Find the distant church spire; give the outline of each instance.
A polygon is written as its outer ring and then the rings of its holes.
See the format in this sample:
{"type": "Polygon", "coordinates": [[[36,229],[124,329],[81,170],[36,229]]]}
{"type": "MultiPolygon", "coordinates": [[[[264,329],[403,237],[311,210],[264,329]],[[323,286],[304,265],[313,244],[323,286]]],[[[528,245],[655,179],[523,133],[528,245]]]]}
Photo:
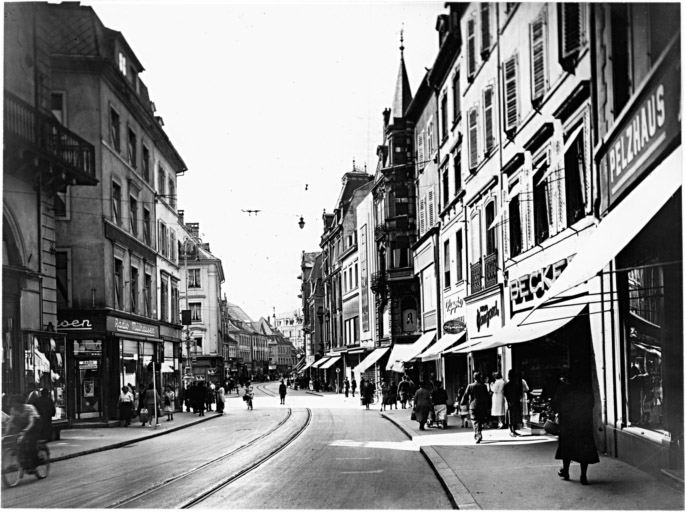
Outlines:
{"type": "Polygon", "coordinates": [[[412,95],[405,65],[403,52],[405,48],[404,45],[403,28],[400,33],[400,66],[398,74],[391,114],[395,118],[402,118],[412,99],[412,95]]]}

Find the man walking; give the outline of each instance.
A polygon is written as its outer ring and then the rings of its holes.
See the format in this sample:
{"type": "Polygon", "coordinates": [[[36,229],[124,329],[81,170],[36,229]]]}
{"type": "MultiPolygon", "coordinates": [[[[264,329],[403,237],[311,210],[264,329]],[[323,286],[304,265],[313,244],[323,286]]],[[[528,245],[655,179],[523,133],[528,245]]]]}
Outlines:
{"type": "Polygon", "coordinates": [[[287,387],[283,380],[281,380],[280,383],[279,387],[280,403],[281,405],[285,405],[285,399],[287,391],[287,387]]]}
{"type": "Polygon", "coordinates": [[[474,436],[477,444],[481,442],[482,438],[482,431],[483,425],[486,421],[490,406],[489,401],[489,394],[487,389],[483,383],[480,372],[474,372],[473,376],[474,382],[469,384],[462,398],[461,405],[468,405],[474,429],[474,436]]]}
{"type": "Polygon", "coordinates": [[[353,375],[353,377],[351,383],[352,398],[353,397],[355,397],[355,393],[357,388],[357,382],[353,375]]]}

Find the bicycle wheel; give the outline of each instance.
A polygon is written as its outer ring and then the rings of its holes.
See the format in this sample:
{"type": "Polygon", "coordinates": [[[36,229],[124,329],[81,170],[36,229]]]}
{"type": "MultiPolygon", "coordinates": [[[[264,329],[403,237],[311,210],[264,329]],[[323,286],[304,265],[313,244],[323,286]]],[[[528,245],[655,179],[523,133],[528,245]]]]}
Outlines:
{"type": "Polygon", "coordinates": [[[50,453],[48,448],[45,444],[41,443],[38,447],[37,462],[35,474],[36,478],[43,479],[47,477],[49,473],[50,463],[50,453]]]}
{"type": "Polygon", "coordinates": [[[18,454],[16,448],[4,448],[2,455],[2,480],[3,484],[9,487],[13,487],[18,484],[22,476],[22,469],[18,458],[18,454]]]}

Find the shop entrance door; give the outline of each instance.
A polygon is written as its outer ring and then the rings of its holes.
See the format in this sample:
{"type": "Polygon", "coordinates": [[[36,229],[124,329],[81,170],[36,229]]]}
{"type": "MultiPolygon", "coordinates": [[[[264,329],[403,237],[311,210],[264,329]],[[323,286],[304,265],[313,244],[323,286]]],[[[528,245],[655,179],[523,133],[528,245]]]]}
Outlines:
{"type": "Polygon", "coordinates": [[[96,358],[78,359],[78,374],[77,397],[76,403],[77,407],[77,419],[97,418],[101,418],[101,401],[100,368],[100,356],[96,358]]]}

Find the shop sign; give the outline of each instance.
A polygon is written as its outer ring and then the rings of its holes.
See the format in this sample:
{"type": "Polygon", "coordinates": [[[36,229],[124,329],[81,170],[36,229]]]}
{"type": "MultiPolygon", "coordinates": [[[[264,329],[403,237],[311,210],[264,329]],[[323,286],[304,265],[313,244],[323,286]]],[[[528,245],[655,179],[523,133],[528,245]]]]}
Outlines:
{"type": "Polygon", "coordinates": [[[669,55],[663,60],[636,101],[635,101],[598,154],[602,195],[602,211],[606,211],[620,198],[625,190],[648,170],[650,165],[666,151],[674,140],[680,138],[680,59],[675,57],[673,51],[669,51],[669,55]]]}
{"type": "Polygon", "coordinates": [[[402,332],[412,332],[416,331],[417,327],[416,320],[416,315],[417,313],[415,309],[407,309],[402,312],[402,332]]]}
{"type": "Polygon", "coordinates": [[[479,307],[476,313],[476,325],[479,333],[482,327],[484,326],[489,329],[491,320],[500,317],[500,311],[498,305],[498,301],[496,301],[491,306],[486,304],[479,307]]]}
{"type": "Polygon", "coordinates": [[[459,319],[449,320],[443,324],[443,328],[444,332],[448,334],[457,334],[464,331],[466,328],[466,324],[464,323],[463,318],[459,319]]]}
{"type": "Polygon", "coordinates": [[[519,277],[510,279],[509,288],[512,314],[524,309],[528,309],[532,307],[540,300],[570,262],[573,256],[570,256],[519,277]]]}
{"type": "Polygon", "coordinates": [[[118,318],[108,318],[108,330],[121,333],[132,334],[151,337],[158,337],[158,327],[126,319],[118,318]]]}
{"type": "Polygon", "coordinates": [[[75,319],[73,320],[62,320],[58,322],[57,329],[62,330],[69,330],[88,331],[93,330],[93,327],[91,321],[87,319],[75,319]]]}
{"type": "Polygon", "coordinates": [[[485,298],[474,303],[468,305],[467,324],[467,329],[470,337],[488,335],[501,328],[502,322],[501,318],[500,295],[492,295],[488,298],[485,298]]]}
{"type": "Polygon", "coordinates": [[[444,297],[444,315],[445,323],[443,324],[443,328],[446,333],[453,334],[459,333],[465,329],[466,304],[462,297],[456,294],[452,294],[451,296],[444,297]]]}

